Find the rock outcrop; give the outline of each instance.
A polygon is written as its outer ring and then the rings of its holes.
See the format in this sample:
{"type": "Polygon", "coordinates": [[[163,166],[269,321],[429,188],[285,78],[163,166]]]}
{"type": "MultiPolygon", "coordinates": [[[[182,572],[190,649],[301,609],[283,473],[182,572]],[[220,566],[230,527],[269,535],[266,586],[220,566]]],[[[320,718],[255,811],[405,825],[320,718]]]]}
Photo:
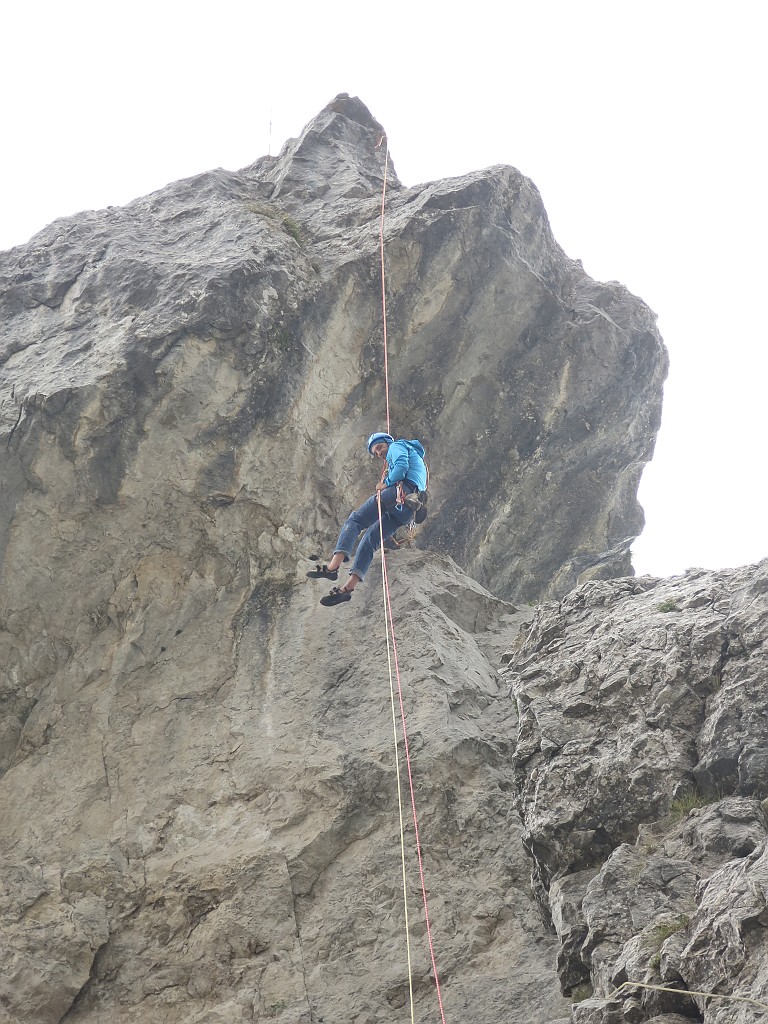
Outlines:
{"type": "Polygon", "coordinates": [[[679,580],[633,579],[588,583],[557,604],[540,607],[523,642],[505,658],[520,720],[515,756],[527,847],[533,858],[534,887],[560,938],[558,965],[564,992],[594,992],[573,1017],[580,1022],[646,1021],[655,1014],[677,1012],[706,1024],[765,1019],[768,996],[768,560],[755,567],[721,572],[692,571],[679,580]],[[731,995],[743,1002],[683,996],[630,986],[619,996],[615,991],[626,982],[731,995]]]}
{"type": "MultiPolygon", "coordinates": [[[[56,222],[29,243],[1,256],[0,429],[9,440],[3,472],[4,503],[21,503],[17,523],[65,468],[44,463],[63,459],[76,503],[116,509],[139,495],[146,459],[165,486],[155,489],[167,522],[196,513],[217,494],[265,508],[267,535],[276,521],[302,539],[334,537],[341,513],[368,489],[360,440],[385,423],[379,233],[384,157],[381,128],[359,101],[339,96],[281,153],[234,174],[219,170],[182,181],[127,206],[56,222]]],[[[631,574],[629,546],[643,524],[635,490],[657,432],[667,358],[650,310],[619,284],[596,284],[554,242],[539,194],[531,182],[511,167],[497,168],[404,190],[391,171],[385,222],[392,428],[401,436],[421,436],[431,457],[433,514],[423,531],[427,544],[453,557],[469,574],[502,598],[531,600],[564,594],[577,580],[631,574]]],[[[0,545],[1,558],[14,508],[5,504],[0,545]]]]}
{"type": "MultiPolygon", "coordinates": [[[[191,572],[184,559],[154,550],[137,564],[135,577],[82,630],[95,632],[89,649],[66,659],[53,632],[41,637],[37,663],[43,677],[28,686],[31,707],[16,707],[20,734],[6,747],[3,876],[8,882],[0,943],[0,998],[10,1021],[230,1022],[239,1020],[320,1021],[397,1021],[407,1015],[407,969],[390,702],[380,592],[374,585],[356,594],[354,616],[318,615],[318,585],[297,576],[283,589],[234,598],[222,585],[191,572]],[[164,607],[175,593],[178,618],[169,623],[164,607]]],[[[392,569],[405,700],[437,959],[447,1014],[473,1012],[482,1020],[550,1020],[568,1013],[554,976],[555,944],[543,928],[529,888],[509,763],[512,706],[494,668],[523,616],[466,579],[452,562],[427,553],[402,552],[392,569]]],[[[421,1017],[436,1012],[411,826],[406,835],[416,1006],[421,1017]]],[[[29,667],[14,662],[7,643],[3,655],[16,677],[29,667]]]]}
{"type": "MultiPolygon", "coordinates": [[[[392,717],[378,570],[343,608],[319,609],[308,557],[332,544],[341,521],[375,481],[360,441],[384,420],[378,220],[384,164],[381,128],[358,101],[340,96],[281,152],[237,173],[211,171],[119,208],[63,220],[0,259],[0,667],[0,872],[0,1019],[13,1023],[228,1024],[240,1020],[377,1024],[407,1017],[407,984],[392,717]]],[[[765,832],[759,674],[734,681],[740,643],[761,646],[760,593],[743,602],[744,628],[734,628],[738,578],[716,577],[711,601],[687,598],[685,618],[634,603],[639,651],[603,617],[624,599],[663,604],[678,584],[610,578],[630,572],[629,545],[643,522],[635,491],[658,425],[666,356],[649,309],[618,284],[596,284],[554,242],[536,188],[513,168],[502,167],[405,190],[390,169],[385,226],[393,429],[425,440],[432,468],[430,516],[414,548],[393,553],[390,570],[428,891],[447,1018],[494,1024],[550,1024],[570,1018],[572,993],[593,986],[573,1017],[607,1024],[611,1014],[696,1013],[699,1006],[632,990],[622,1004],[612,991],[623,977],[672,978],[759,993],[764,923],[757,910],[765,832]],[[579,622],[591,623],[598,667],[585,681],[548,649],[579,622]],[[723,799],[644,840],[692,784],[723,799]],[[665,678],[661,632],[673,621],[690,623],[678,673],[665,678]],[[642,910],[610,904],[613,880],[641,866],[642,910]],[[696,954],[733,893],[720,961],[696,954]],[[646,657],[659,686],[625,699],[621,689],[646,657]],[[658,923],[673,929],[646,964],[643,953],[658,923]],[[611,794],[607,784],[622,764],[629,782],[611,794]],[[589,688],[614,658],[598,700],[589,688]],[[523,601],[565,597],[535,613],[523,601]]],[[[410,830],[406,879],[412,910],[414,997],[420,1017],[437,1014],[410,830]]],[[[588,642],[573,632],[574,653],[588,642]]]]}

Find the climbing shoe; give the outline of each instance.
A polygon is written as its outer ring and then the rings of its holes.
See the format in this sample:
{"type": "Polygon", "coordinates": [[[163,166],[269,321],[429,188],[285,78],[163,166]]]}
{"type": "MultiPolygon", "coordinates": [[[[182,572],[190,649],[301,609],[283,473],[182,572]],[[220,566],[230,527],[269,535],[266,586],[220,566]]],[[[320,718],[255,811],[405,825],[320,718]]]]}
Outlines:
{"type": "Polygon", "coordinates": [[[314,579],[318,579],[322,578],[334,581],[338,580],[338,570],[329,570],[327,565],[323,564],[306,573],[307,577],[314,579]]]}
{"type": "Polygon", "coordinates": [[[417,524],[421,524],[427,517],[427,491],[417,491],[407,495],[404,501],[405,505],[416,515],[414,517],[417,524]]]}
{"type": "Polygon", "coordinates": [[[325,606],[332,606],[342,602],[351,600],[353,594],[349,591],[344,591],[338,588],[334,587],[329,594],[320,599],[320,603],[325,606]]]}

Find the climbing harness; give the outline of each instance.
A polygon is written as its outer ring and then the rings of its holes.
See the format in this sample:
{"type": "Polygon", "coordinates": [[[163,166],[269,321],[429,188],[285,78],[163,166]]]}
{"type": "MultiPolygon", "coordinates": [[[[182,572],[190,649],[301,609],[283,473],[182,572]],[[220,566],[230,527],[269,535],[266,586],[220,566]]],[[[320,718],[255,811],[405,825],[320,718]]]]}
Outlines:
{"type": "MultiPolygon", "coordinates": [[[[401,860],[410,1012],[411,1024],[415,1024],[413,989],[413,973],[410,938],[405,849],[405,832],[400,767],[399,744],[395,695],[395,680],[407,774],[420,885],[432,972],[435,984],[441,1023],[446,1024],[439,978],[436,962],[428,904],[421,844],[416,807],[412,768],[397,651],[397,646],[387,568],[383,530],[381,492],[377,489],[385,631],[393,724],[399,817],[401,860]]],[[[385,147],[380,226],[380,246],[384,359],[384,380],[386,403],[386,430],[390,434],[390,421],[385,270],[384,253],[384,220],[388,159],[388,143],[385,147]]],[[[403,486],[399,483],[396,497],[401,509],[411,495],[405,494],[403,486]]],[[[376,148],[386,142],[386,136],[382,136],[376,148]]],[[[386,464],[382,474],[382,481],[386,478],[386,464]]]]}

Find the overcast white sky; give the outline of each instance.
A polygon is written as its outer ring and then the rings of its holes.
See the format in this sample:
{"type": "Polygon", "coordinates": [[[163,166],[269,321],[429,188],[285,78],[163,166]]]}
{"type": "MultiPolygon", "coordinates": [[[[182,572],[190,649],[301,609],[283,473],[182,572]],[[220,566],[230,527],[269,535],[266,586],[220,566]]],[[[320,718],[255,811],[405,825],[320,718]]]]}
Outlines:
{"type": "Polygon", "coordinates": [[[656,310],[672,363],[656,454],[640,485],[648,526],[633,550],[637,572],[667,575],[695,565],[718,569],[768,556],[764,525],[766,322],[761,306],[766,274],[766,15],[760,2],[692,0],[484,2],[456,6],[427,2],[269,4],[226,0],[204,5],[174,0],[120,4],[28,0],[5,11],[0,42],[0,83],[4,104],[0,174],[0,249],[21,243],[58,216],[129,201],[174,180],[219,166],[234,170],[283,145],[339,91],[359,96],[386,129],[395,169],[406,186],[495,164],[510,163],[532,178],[541,191],[557,240],[596,279],[621,281],[656,310]]]}

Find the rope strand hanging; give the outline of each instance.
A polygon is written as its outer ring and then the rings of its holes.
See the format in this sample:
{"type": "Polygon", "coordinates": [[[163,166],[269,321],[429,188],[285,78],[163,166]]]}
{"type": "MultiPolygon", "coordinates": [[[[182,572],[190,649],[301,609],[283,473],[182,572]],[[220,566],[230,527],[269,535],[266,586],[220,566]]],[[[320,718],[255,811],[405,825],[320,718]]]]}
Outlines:
{"type": "MultiPolygon", "coordinates": [[[[409,997],[411,1024],[415,1023],[415,1013],[413,993],[413,976],[410,937],[405,847],[405,833],[397,726],[392,666],[392,647],[387,613],[388,605],[388,589],[385,569],[383,564],[382,578],[384,609],[384,625],[387,648],[387,656],[394,743],[396,778],[399,818],[401,866],[403,893],[405,938],[406,942],[409,997]]],[[[383,525],[381,515],[381,503],[379,498],[379,528],[382,557],[384,550],[383,525]]]]}
{"type": "Polygon", "coordinates": [[[384,143],[385,151],[379,234],[379,240],[381,275],[381,285],[383,333],[384,369],[384,382],[386,409],[386,432],[391,434],[390,423],[389,384],[388,365],[388,351],[385,268],[384,251],[384,223],[388,165],[388,139],[383,135],[378,144],[377,149],[384,143]]]}
{"type": "MultiPolygon", "coordinates": [[[[413,986],[408,913],[403,812],[400,779],[400,766],[392,669],[394,665],[409,791],[420,882],[431,965],[434,978],[441,1022],[446,1023],[431,927],[415,798],[415,793],[397,651],[397,644],[386,560],[382,518],[381,497],[378,493],[378,508],[384,606],[384,616],[394,734],[398,800],[400,819],[400,837],[402,870],[411,1021],[414,1022],[413,986]]],[[[385,145],[385,154],[380,223],[380,248],[384,353],[384,381],[386,405],[387,432],[390,433],[390,417],[385,269],[384,252],[384,219],[387,181],[388,145],[385,145]]],[[[384,135],[377,146],[387,142],[384,135]]]]}

